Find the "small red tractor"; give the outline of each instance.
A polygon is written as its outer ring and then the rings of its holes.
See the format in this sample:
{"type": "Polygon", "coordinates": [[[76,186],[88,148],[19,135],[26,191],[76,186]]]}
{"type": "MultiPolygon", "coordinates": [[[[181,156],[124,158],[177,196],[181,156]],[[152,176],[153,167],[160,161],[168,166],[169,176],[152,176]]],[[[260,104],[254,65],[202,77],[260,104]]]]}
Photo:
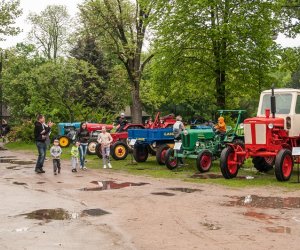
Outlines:
{"type": "Polygon", "coordinates": [[[220,167],[224,178],[228,179],[236,177],[239,169],[242,165],[245,159],[251,157],[255,168],[259,171],[265,172],[271,169],[275,166],[275,175],[278,181],[289,181],[293,170],[294,160],[292,153],[293,147],[300,147],[300,89],[272,89],[261,92],[260,100],[258,108],[257,117],[249,118],[244,120],[244,135],[245,143],[244,147],[239,145],[229,144],[221,153],[220,167]]]}
{"type": "MultiPolygon", "coordinates": [[[[132,146],[129,145],[128,138],[128,130],[131,129],[143,129],[146,127],[153,129],[154,128],[163,128],[172,127],[176,120],[175,120],[173,115],[169,115],[162,117],[160,117],[160,112],[158,112],[153,123],[146,126],[142,124],[133,124],[129,123],[124,126],[121,132],[111,133],[113,140],[111,147],[111,156],[116,160],[122,160],[126,158],[129,152],[129,150],[132,150],[132,146]]],[[[99,158],[102,158],[101,149],[101,147],[98,143],[95,147],[95,149],[96,153],[99,158]]]]}

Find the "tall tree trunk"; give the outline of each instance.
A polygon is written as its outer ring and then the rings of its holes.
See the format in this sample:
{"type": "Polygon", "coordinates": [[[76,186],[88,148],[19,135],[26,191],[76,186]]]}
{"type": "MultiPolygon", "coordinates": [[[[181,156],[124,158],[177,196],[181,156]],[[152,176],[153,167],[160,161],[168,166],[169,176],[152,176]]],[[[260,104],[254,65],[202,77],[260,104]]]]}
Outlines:
{"type": "Polygon", "coordinates": [[[218,109],[225,109],[226,107],[226,101],[225,88],[225,84],[226,78],[225,71],[224,71],[220,69],[216,69],[216,81],[215,79],[216,87],[216,100],[218,109]]]}
{"type": "Polygon", "coordinates": [[[140,93],[139,88],[140,84],[139,80],[135,80],[133,84],[132,82],[131,99],[132,99],[131,110],[132,122],[135,123],[142,123],[142,105],[140,97],[140,93]]]}

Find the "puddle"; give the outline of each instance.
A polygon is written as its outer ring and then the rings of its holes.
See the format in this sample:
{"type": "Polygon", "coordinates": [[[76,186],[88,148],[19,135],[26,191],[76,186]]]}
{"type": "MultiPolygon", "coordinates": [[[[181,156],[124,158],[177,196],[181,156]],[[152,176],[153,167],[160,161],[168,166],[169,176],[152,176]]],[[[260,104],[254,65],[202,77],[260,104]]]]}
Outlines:
{"type": "Polygon", "coordinates": [[[204,222],[206,223],[200,223],[207,228],[209,230],[220,230],[221,228],[221,227],[212,223],[208,223],[204,222]]]}
{"type": "Polygon", "coordinates": [[[117,183],[113,181],[92,181],[91,183],[95,184],[98,186],[96,187],[88,187],[81,189],[84,191],[97,191],[113,189],[119,189],[132,186],[140,186],[145,185],[150,183],[133,183],[131,182],[117,183]]]}
{"type": "Polygon", "coordinates": [[[83,216],[87,215],[92,216],[100,216],[108,214],[110,214],[110,213],[104,210],[100,209],[85,209],[87,210],[83,210],[81,214],[83,216]]]}
{"type": "Polygon", "coordinates": [[[42,209],[34,211],[29,213],[21,214],[22,215],[26,215],[27,220],[28,219],[47,220],[47,221],[54,220],[63,220],[70,219],[70,217],[69,213],[65,210],[61,208],[58,208],[54,209],[42,209]]]}
{"type": "Polygon", "coordinates": [[[279,217],[277,216],[272,216],[264,213],[260,213],[253,211],[248,211],[244,213],[242,213],[246,216],[254,218],[261,220],[279,219],[279,217]]]}
{"type": "Polygon", "coordinates": [[[291,234],[291,229],[290,227],[278,226],[276,227],[266,227],[265,229],[270,232],[275,233],[284,233],[291,234]]]}
{"type": "Polygon", "coordinates": [[[255,195],[249,195],[240,197],[236,196],[229,196],[232,200],[228,202],[223,204],[223,205],[228,206],[244,206],[248,207],[265,208],[283,209],[300,208],[300,197],[289,197],[285,198],[277,197],[262,197],[255,195]]]}
{"type": "Polygon", "coordinates": [[[154,192],[150,194],[156,195],[167,196],[175,196],[175,194],[166,192],[154,192]]]}
{"type": "MultiPolygon", "coordinates": [[[[193,174],[190,178],[208,179],[224,179],[223,175],[222,174],[206,173],[201,173],[200,172],[193,174]]],[[[236,179],[248,179],[247,176],[238,176],[236,177],[234,178],[236,179]]]]}
{"type": "Polygon", "coordinates": [[[25,161],[13,159],[7,158],[2,158],[1,160],[0,158],[0,163],[8,163],[22,165],[26,165],[35,164],[35,162],[33,161],[25,161]]]}
{"type": "Polygon", "coordinates": [[[16,158],[16,156],[0,156],[0,160],[3,159],[7,159],[7,158],[11,159],[12,158],[16,158]]]}
{"type": "Polygon", "coordinates": [[[167,190],[176,191],[184,192],[187,193],[191,193],[199,191],[204,191],[200,189],[183,188],[167,188],[167,190]]]}
{"type": "Polygon", "coordinates": [[[41,189],[35,189],[35,191],[42,192],[46,193],[46,191],[41,189]]]}
{"type": "Polygon", "coordinates": [[[47,182],[41,182],[43,181],[39,182],[36,182],[36,184],[43,184],[47,182]]]}
{"type": "Polygon", "coordinates": [[[10,180],[15,179],[13,178],[6,177],[6,178],[3,179],[10,180]]]}
{"type": "Polygon", "coordinates": [[[59,181],[56,183],[62,184],[60,183],[64,183],[59,181]]]}
{"type": "Polygon", "coordinates": [[[6,169],[14,169],[18,166],[8,166],[10,167],[6,167],[6,169]]]}
{"type": "Polygon", "coordinates": [[[15,181],[14,183],[13,181],[13,184],[18,185],[27,185],[27,183],[19,182],[15,181]]]}

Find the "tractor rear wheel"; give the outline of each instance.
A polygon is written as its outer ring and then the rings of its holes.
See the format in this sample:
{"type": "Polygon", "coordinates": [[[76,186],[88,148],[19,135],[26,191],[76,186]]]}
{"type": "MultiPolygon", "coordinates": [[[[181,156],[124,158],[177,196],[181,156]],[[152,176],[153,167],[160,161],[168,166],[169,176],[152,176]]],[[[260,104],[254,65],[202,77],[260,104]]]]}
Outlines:
{"type": "Polygon", "coordinates": [[[273,169],[274,161],[274,157],[254,157],[252,161],[254,165],[255,168],[260,172],[267,172],[273,169]]]}
{"type": "Polygon", "coordinates": [[[239,165],[238,162],[234,161],[235,152],[233,148],[229,146],[229,147],[224,148],[221,153],[220,162],[220,167],[222,174],[225,179],[230,179],[236,177],[239,169],[239,165]]]}
{"type": "Polygon", "coordinates": [[[145,162],[147,160],[148,156],[148,150],[146,146],[146,145],[141,144],[139,145],[135,145],[133,152],[133,156],[136,162],[145,162]]]}
{"type": "Polygon", "coordinates": [[[95,151],[96,154],[101,160],[102,158],[101,144],[99,142],[96,146],[95,151]]]}
{"type": "Polygon", "coordinates": [[[165,161],[165,165],[166,165],[168,169],[172,170],[178,167],[178,158],[174,156],[175,151],[173,150],[175,149],[169,148],[166,152],[165,161]]]}
{"type": "Polygon", "coordinates": [[[275,163],[275,174],[278,181],[287,181],[290,179],[293,169],[293,165],[294,163],[292,154],[290,150],[288,149],[281,149],[276,156],[275,163]]]}
{"type": "Polygon", "coordinates": [[[201,173],[209,171],[212,165],[212,161],[213,157],[212,153],[208,150],[202,150],[204,151],[200,152],[196,160],[196,164],[197,168],[201,173]]]}
{"type": "Polygon", "coordinates": [[[65,136],[61,136],[59,139],[59,143],[60,147],[64,148],[69,146],[71,141],[69,137],[65,136]]]}
{"type": "Polygon", "coordinates": [[[163,165],[165,164],[166,153],[167,151],[170,147],[166,144],[163,144],[159,146],[156,152],[156,159],[158,164],[163,165]]]}
{"type": "Polygon", "coordinates": [[[117,160],[122,160],[126,158],[128,154],[128,148],[126,144],[120,141],[115,143],[112,146],[112,154],[111,154],[114,159],[117,160]]]}
{"type": "Polygon", "coordinates": [[[97,144],[98,144],[96,139],[91,139],[88,141],[87,150],[87,154],[90,155],[95,155],[96,153],[96,148],[97,144]]]}

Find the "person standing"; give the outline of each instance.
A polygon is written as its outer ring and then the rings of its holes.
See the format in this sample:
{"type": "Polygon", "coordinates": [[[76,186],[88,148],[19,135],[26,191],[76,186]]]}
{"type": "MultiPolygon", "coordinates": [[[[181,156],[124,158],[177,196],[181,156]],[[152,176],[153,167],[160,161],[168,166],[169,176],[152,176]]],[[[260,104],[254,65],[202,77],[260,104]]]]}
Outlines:
{"type": "Polygon", "coordinates": [[[53,165],[54,175],[58,174],[56,173],[58,172],[59,174],[61,170],[60,157],[62,153],[62,150],[60,146],[59,145],[59,140],[57,139],[55,139],[53,143],[53,145],[50,149],[50,153],[53,159],[53,165]]]}
{"type": "Polygon", "coordinates": [[[176,121],[173,126],[174,140],[177,141],[181,140],[180,136],[181,132],[185,129],[185,127],[182,121],[182,117],[179,115],[177,116],[176,117],[176,121]]]}
{"type": "Polygon", "coordinates": [[[128,122],[125,117],[125,113],[121,113],[119,118],[117,119],[116,124],[117,124],[116,128],[116,132],[122,132],[124,127],[125,127],[128,122]]]}
{"type": "Polygon", "coordinates": [[[104,125],[102,128],[102,132],[98,135],[97,142],[101,144],[101,148],[103,163],[103,168],[105,168],[108,166],[108,168],[112,168],[112,166],[110,162],[110,145],[113,140],[112,137],[109,132],[106,131],[106,127],[104,125]],[[107,162],[107,166],[106,165],[107,162]]]}
{"type": "Polygon", "coordinates": [[[82,122],[80,126],[80,128],[77,133],[77,139],[80,143],[79,149],[80,165],[80,169],[84,170],[88,169],[85,166],[85,159],[87,151],[87,147],[90,134],[89,133],[86,122],[82,122]]]}
{"type": "Polygon", "coordinates": [[[37,120],[34,125],[34,136],[36,144],[38,151],[38,158],[36,163],[35,172],[38,173],[46,173],[43,169],[44,161],[45,161],[46,151],[47,147],[46,142],[47,135],[50,133],[51,127],[55,124],[50,121],[49,121],[46,126],[45,121],[45,116],[41,114],[37,115],[37,120]]]}
{"type": "Polygon", "coordinates": [[[72,145],[71,152],[71,158],[72,172],[77,172],[77,168],[79,160],[78,158],[79,156],[79,152],[80,142],[78,141],[77,140],[73,146],[72,145]]]}

